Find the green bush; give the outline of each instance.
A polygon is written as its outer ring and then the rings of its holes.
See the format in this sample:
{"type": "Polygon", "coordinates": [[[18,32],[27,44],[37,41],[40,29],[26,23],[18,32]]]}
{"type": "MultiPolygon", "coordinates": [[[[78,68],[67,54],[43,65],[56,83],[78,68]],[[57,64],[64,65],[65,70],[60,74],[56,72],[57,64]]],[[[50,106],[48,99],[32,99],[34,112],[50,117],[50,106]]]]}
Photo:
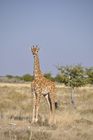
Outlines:
{"type": "Polygon", "coordinates": [[[26,74],[24,75],[23,75],[21,79],[25,81],[32,81],[33,80],[33,76],[29,75],[31,74],[26,74]]]}
{"type": "Polygon", "coordinates": [[[55,81],[55,79],[56,78],[52,77],[51,73],[46,73],[45,72],[44,77],[52,81],[55,81]]]}
{"type": "Polygon", "coordinates": [[[91,68],[86,68],[86,70],[87,80],[89,84],[93,84],[93,67],[89,67],[91,68]]]}
{"type": "Polygon", "coordinates": [[[63,83],[63,80],[61,75],[59,74],[57,74],[55,78],[55,81],[61,83],[63,83]]]}
{"type": "Polygon", "coordinates": [[[14,77],[11,75],[6,75],[6,77],[10,79],[14,77]]]}

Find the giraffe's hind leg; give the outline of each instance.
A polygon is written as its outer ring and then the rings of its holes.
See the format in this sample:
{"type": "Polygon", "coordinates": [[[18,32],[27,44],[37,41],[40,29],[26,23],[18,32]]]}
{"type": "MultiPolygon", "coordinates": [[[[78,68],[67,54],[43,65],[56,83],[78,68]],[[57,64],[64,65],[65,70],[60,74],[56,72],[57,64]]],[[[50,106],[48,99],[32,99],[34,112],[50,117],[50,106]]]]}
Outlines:
{"type": "Polygon", "coordinates": [[[50,95],[50,93],[48,93],[47,95],[46,93],[45,99],[46,97],[49,107],[50,114],[49,117],[49,124],[51,124],[51,122],[54,122],[54,117],[55,113],[54,115],[55,111],[55,107],[54,102],[50,95]]]}

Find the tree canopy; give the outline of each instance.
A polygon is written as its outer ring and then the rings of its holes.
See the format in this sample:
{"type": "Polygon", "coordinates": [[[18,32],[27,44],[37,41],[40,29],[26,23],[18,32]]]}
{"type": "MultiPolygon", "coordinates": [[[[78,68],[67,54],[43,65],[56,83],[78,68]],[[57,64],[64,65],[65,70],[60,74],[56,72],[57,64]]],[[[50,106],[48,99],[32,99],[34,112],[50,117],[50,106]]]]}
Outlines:
{"type": "MultiPolygon", "coordinates": [[[[80,65],[76,65],[74,66],[59,66],[58,69],[59,73],[60,72],[59,76],[61,77],[58,79],[62,79],[60,81],[66,85],[67,86],[71,86],[72,88],[76,87],[85,86],[83,85],[87,84],[87,82],[86,69],[80,65]]],[[[58,78],[57,76],[56,80],[58,78]]]]}

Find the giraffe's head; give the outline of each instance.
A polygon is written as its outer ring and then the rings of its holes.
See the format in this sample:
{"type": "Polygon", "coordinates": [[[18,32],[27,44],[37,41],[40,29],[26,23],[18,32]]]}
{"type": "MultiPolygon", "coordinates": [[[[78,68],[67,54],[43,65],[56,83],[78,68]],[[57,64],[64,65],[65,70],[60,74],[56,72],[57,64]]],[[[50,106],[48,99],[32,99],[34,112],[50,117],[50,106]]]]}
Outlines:
{"type": "Polygon", "coordinates": [[[31,48],[32,53],[34,56],[38,54],[39,49],[37,45],[36,46],[32,45],[34,46],[31,48]]]}

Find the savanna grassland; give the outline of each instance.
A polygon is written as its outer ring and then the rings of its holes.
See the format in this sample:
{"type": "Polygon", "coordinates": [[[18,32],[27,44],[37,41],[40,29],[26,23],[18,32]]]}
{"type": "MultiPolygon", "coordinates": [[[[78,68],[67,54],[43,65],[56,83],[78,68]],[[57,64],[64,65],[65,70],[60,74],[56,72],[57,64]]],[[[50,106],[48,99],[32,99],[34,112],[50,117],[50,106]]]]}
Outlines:
{"type": "Polygon", "coordinates": [[[53,125],[49,125],[48,122],[48,114],[49,114],[48,110],[48,106],[46,100],[42,97],[39,114],[39,120],[37,124],[31,125],[32,113],[32,96],[30,87],[30,83],[23,83],[19,84],[15,83],[0,83],[0,140],[93,140],[93,87],[91,86],[77,88],[75,92],[74,99],[76,104],[76,108],[75,109],[71,103],[70,94],[71,96],[71,89],[67,87],[61,85],[57,85],[58,110],[57,108],[56,112],[56,123],[53,125]]]}

